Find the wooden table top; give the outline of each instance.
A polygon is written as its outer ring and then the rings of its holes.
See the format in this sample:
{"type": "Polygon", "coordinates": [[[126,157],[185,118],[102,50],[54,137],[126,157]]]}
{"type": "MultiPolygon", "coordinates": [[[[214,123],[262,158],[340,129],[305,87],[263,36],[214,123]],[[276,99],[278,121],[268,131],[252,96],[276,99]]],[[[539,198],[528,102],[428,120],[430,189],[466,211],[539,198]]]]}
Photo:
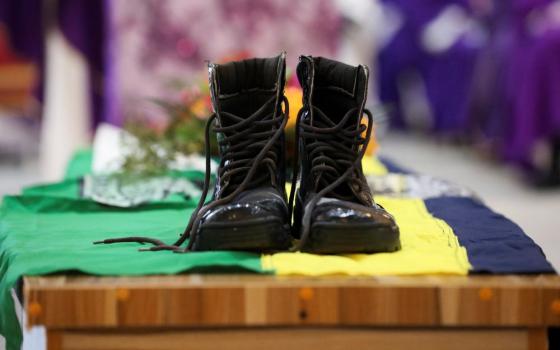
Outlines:
{"type": "Polygon", "coordinates": [[[212,275],[187,274],[171,276],[118,277],[73,276],[59,275],[44,277],[24,277],[25,310],[28,317],[28,325],[43,325],[52,329],[73,329],[131,327],[220,327],[321,325],[332,326],[467,327],[544,327],[560,325],[560,276],[552,275],[521,276],[517,275],[487,276],[413,276],[347,277],[339,276],[315,278],[256,275],[212,275]]]}

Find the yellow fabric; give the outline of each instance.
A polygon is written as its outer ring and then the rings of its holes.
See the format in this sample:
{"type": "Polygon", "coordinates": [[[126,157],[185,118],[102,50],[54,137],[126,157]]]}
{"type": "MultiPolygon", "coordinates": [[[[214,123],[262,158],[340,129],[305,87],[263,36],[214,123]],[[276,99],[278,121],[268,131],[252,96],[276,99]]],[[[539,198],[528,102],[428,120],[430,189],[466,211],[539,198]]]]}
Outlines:
{"type": "Polygon", "coordinates": [[[387,175],[388,171],[384,164],[376,157],[374,156],[370,156],[366,155],[362,160],[362,165],[363,171],[365,175],[373,175],[380,176],[387,175]]]}
{"type": "Polygon", "coordinates": [[[438,274],[466,275],[471,267],[467,255],[466,249],[460,245],[457,238],[450,227],[443,221],[432,216],[421,199],[399,198],[393,198],[377,196],[376,201],[389,211],[395,218],[400,228],[402,250],[392,253],[363,254],[332,256],[301,253],[279,253],[271,255],[262,255],[261,262],[263,268],[275,270],[277,275],[299,275],[314,276],[338,274],[343,275],[405,275],[438,274]]]}

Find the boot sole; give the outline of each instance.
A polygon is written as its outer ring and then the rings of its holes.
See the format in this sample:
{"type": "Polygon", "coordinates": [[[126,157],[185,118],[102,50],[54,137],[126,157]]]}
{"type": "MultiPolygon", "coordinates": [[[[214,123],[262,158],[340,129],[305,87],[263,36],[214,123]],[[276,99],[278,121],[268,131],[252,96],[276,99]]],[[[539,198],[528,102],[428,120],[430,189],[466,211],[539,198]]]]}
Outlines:
{"type": "Polygon", "coordinates": [[[386,226],[374,225],[367,223],[317,223],[312,225],[310,235],[302,251],[310,253],[323,254],[342,254],[394,252],[401,249],[399,229],[386,226]]]}
{"type": "Polygon", "coordinates": [[[202,224],[200,228],[192,249],[195,251],[204,251],[227,250],[257,252],[273,252],[285,250],[290,247],[292,242],[289,224],[280,222],[277,218],[260,218],[254,220],[228,224],[202,224]]]}

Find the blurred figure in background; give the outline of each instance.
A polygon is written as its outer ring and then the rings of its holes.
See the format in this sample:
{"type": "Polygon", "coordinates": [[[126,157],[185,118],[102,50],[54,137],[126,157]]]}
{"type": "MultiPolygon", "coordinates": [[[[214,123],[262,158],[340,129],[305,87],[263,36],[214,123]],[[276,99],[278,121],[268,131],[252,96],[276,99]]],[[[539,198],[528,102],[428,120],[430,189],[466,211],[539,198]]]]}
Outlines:
{"type": "Polygon", "coordinates": [[[381,100],[389,110],[392,126],[397,129],[422,128],[446,136],[460,136],[464,133],[466,125],[466,111],[475,60],[482,44],[482,40],[480,30],[473,18],[472,10],[467,1],[459,0],[433,0],[429,1],[415,0],[382,0],[386,20],[392,23],[386,27],[393,28],[391,35],[380,49],[379,56],[379,89],[381,100]]]}
{"type": "Polygon", "coordinates": [[[473,83],[471,89],[469,108],[469,131],[476,142],[488,145],[499,158],[516,165],[529,176],[529,181],[538,186],[560,186],[560,102],[558,98],[560,91],[560,1],[542,0],[517,0],[508,2],[494,1],[486,1],[484,11],[479,11],[479,21],[483,24],[487,39],[477,59],[473,83]]]}
{"type": "MultiPolygon", "coordinates": [[[[32,118],[35,127],[40,126],[40,138],[30,133],[25,137],[21,137],[19,142],[27,143],[37,150],[40,156],[40,173],[29,174],[33,179],[54,180],[61,178],[67,161],[76,149],[88,145],[91,126],[95,123],[97,116],[102,114],[104,95],[103,83],[104,69],[104,9],[102,1],[42,1],[38,0],[22,1],[5,0],[0,5],[0,23],[5,29],[7,40],[11,51],[31,64],[36,72],[36,78],[31,86],[35,103],[32,111],[12,110],[11,116],[26,115],[32,118]]],[[[6,128],[5,133],[9,134],[15,127],[6,128]]]]}
{"type": "Polygon", "coordinates": [[[390,24],[384,26],[392,31],[379,51],[379,94],[391,118],[391,126],[397,129],[419,129],[427,131],[440,138],[456,140],[468,140],[487,145],[497,158],[510,162],[526,172],[536,185],[560,185],[560,101],[557,97],[560,90],[559,64],[560,1],[550,0],[515,0],[511,1],[477,0],[445,0],[415,1],[383,0],[384,18],[390,24]]]}
{"type": "Polygon", "coordinates": [[[475,127],[494,142],[499,155],[504,159],[517,165],[528,173],[532,182],[539,186],[560,186],[560,102],[558,98],[560,91],[560,2],[545,0],[519,0],[508,2],[495,2],[487,26],[490,39],[478,63],[476,78],[478,83],[473,86],[472,117],[475,127]],[[489,93],[483,86],[495,86],[494,93],[489,93]]]}

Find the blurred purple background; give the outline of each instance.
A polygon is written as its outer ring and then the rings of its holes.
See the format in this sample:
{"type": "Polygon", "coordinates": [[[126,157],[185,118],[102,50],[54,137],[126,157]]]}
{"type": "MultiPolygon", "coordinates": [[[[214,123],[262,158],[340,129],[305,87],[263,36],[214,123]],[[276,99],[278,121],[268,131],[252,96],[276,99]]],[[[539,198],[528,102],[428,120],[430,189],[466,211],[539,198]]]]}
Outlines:
{"type": "MultiPolygon", "coordinates": [[[[161,113],[142,102],[149,98],[165,98],[176,91],[176,85],[183,81],[204,79],[204,60],[218,61],[253,56],[272,56],[283,50],[288,51],[289,68],[294,69],[299,54],[323,55],[372,66],[375,70],[370,103],[380,103],[380,123],[397,130],[418,131],[448,142],[467,143],[498,160],[515,164],[533,178],[553,180],[558,168],[560,124],[560,31],[560,4],[552,0],[449,0],[309,1],[292,3],[280,0],[253,1],[212,0],[71,1],[3,0],[0,6],[0,68],[5,78],[0,80],[0,125],[5,135],[11,128],[33,140],[49,138],[50,133],[45,131],[53,112],[60,118],[65,109],[61,103],[49,103],[49,96],[74,99],[58,92],[56,80],[71,79],[63,85],[74,84],[70,68],[58,70],[67,55],[76,54],[85,66],[85,77],[81,83],[86,89],[81,126],[87,125],[88,130],[76,131],[81,135],[89,135],[100,122],[119,125],[129,116],[161,113]],[[26,65],[35,67],[32,77],[18,72],[26,65]],[[59,54],[59,45],[71,53],[59,54]]],[[[43,153],[38,147],[18,144],[28,142],[1,135],[0,157],[18,160],[23,153],[43,153]]]]}

